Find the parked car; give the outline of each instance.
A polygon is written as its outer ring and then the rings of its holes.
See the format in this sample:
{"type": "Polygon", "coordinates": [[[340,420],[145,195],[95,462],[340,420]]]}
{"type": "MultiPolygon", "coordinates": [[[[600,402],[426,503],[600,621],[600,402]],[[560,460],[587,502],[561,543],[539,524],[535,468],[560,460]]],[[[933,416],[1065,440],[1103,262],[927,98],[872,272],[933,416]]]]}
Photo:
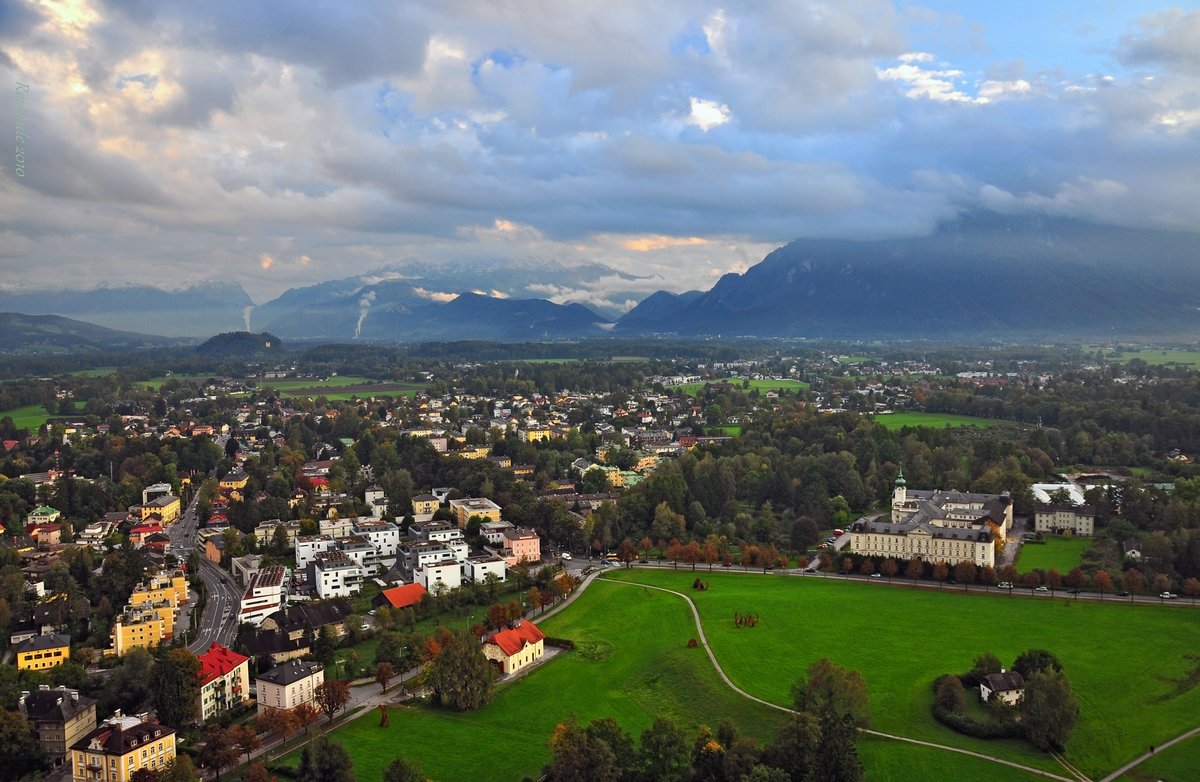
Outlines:
{"type": "Polygon", "coordinates": [[[1117,595],[1120,597],[1129,597],[1130,593],[1127,591],[1122,591],[1117,595]]]}
{"type": "Polygon", "coordinates": [[[1034,590],[1034,592],[1049,592],[1049,588],[1044,585],[1040,585],[1042,586],[1037,586],[1034,590]]]}
{"type": "Polygon", "coordinates": [[[1078,595],[1081,591],[1077,588],[1072,588],[1068,590],[1068,594],[1074,595],[1078,595]]]}
{"type": "Polygon", "coordinates": [[[1168,591],[1160,593],[1160,598],[1166,600],[1177,599],[1177,595],[1168,591]]]}
{"type": "Polygon", "coordinates": [[[882,577],[880,573],[871,573],[870,576],[872,578],[880,578],[882,577]]]}
{"type": "Polygon", "coordinates": [[[997,584],[997,587],[1001,589],[1006,589],[1010,590],[1014,588],[1013,587],[1012,582],[1001,582],[997,584]]]}
{"type": "Polygon", "coordinates": [[[563,551],[560,555],[560,559],[564,561],[569,561],[572,559],[572,555],[568,552],[563,551]]]}

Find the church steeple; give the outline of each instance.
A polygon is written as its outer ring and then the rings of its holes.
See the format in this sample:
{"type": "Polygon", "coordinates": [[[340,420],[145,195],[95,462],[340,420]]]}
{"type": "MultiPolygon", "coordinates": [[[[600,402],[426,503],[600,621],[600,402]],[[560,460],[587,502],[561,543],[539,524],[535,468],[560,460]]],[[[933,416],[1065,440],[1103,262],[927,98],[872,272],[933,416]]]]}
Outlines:
{"type": "Polygon", "coordinates": [[[906,482],[901,468],[895,481],[895,486],[892,503],[894,508],[906,502],[906,482]]]}

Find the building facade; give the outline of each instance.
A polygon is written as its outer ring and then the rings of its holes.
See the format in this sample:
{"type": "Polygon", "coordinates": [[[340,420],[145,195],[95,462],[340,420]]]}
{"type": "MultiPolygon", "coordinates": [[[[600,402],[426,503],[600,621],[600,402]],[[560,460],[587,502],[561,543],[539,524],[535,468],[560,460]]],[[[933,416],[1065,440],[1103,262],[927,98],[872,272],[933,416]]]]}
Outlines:
{"type": "Polygon", "coordinates": [[[1047,534],[1068,534],[1092,536],[1094,532],[1096,512],[1093,506],[1087,505],[1053,504],[1042,504],[1035,507],[1035,531],[1047,534]]]}
{"type": "Polygon", "coordinates": [[[526,620],[521,620],[511,627],[497,631],[486,637],[483,642],[484,655],[504,675],[511,675],[542,658],[544,651],[544,635],[536,625],[526,620]]]}
{"type": "Polygon", "coordinates": [[[23,716],[31,723],[38,740],[56,767],[65,761],[71,746],[96,727],[96,701],[80,695],[79,691],[63,687],[52,688],[48,685],[41,685],[36,691],[23,692],[18,702],[18,707],[23,716]]]}
{"type": "Polygon", "coordinates": [[[165,768],[175,758],[175,731],[169,727],[135,718],[122,716],[118,714],[86,735],[71,746],[71,762],[72,782],[129,782],[137,771],[144,768],[155,772],[165,768]]]}
{"type": "Polygon", "coordinates": [[[214,641],[207,651],[198,656],[200,663],[199,678],[200,682],[199,717],[201,722],[245,703],[249,697],[249,658],[237,653],[214,641]]]}
{"type": "Polygon", "coordinates": [[[256,678],[257,702],[257,713],[261,714],[271,709],[292,709],[299,705],[313,700],[315,689],[324,682],[324,671],[320,663],[293,660],[271,669],[256,678]]]}
{"type": "Polygon", "coordinates": [[[60,634],[51,634],[32,637],[20,643],[16,649],[16,663],[18,670],[40,671],[49,669],[68,661],[70,657],[70,646],[71,640],[69,636],[60,634]]]}

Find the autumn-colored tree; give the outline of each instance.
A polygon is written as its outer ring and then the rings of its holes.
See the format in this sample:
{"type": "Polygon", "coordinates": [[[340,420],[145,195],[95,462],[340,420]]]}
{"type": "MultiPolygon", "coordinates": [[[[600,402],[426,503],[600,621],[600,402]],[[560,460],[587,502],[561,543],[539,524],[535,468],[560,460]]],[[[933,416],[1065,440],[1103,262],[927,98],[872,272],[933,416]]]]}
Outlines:
{"type": "Polygon", "coordinates": [[[1112,578],[1106,570],[1100,568],[1093,576],[1093,584],[1100,593],[1103,601],[1103,596],[1106,591],[1111,591],[1113,586],[1112,578]]]}
{"type": "Polygon", "coordinates": [[[260,763],[255,762],[249,765],[242,773],[241,782],[270,782],[271,777],[265,767],[260,763]]]}
{"type": "Polygon", "coordinates": [[[995,568],[989,565],[986,565],[979,569],[976,579],[979,584],[994,585],[997,580],[995,568]]]}
{"type": "Polygon", "coordinates": [[[945,581],[949,574],[949,567],[946,562],[940,560],[935,563],[932,569],[932,575],[934,579],[938,581],[940,586],[941,582],[945,581]]]}
{"type": "Polygon", "coordinates": [[[1153,591],[1161,594],[1162,593],[1170,591],[1171,587],[1171,579],[1166,573],[1157,573],[1154,578],[1153,583],[1153,591]]]}
{"type": "Polygon", "coordinates": [[[905,577],[915,582],[917,580],[923,577],[925,571],[924,564],[919,557],[913,556],[907,563],[905,569],[905,577]]]}
{"type": "Polygon", "coordinates": [[[1049,569],[1045,575],[1045,583],[1053,590],[1061,589],[1062,584],[1062,577],[1058,570],[1054,569],[1049,569]]]}
{"type": "Polygon", "coordinates": [[[994,544],[995,555],[999,558],[1004,552],[1006,544],[1006,539],[1000,525],[990,519],[985,522],[992,533],[994,544]]]}
{"type": "Polygon", "coordinates": [[[700,546],[698,542],[693,540],[684,546],[680,556],[686,564],[690,564],[693,571],[695,571],[696,565],[701,559],[702,555],[700,546]]]}
{"type": "Polygon", "coordinates": [[[257,732],[251,725],[245,724],[231,726],[229,729],[230,737],[241,754],[245,754],[248,762],[250,758],[250,754],[259,748],[260,742],[257,732]]]}
{"type": "Polygon", "coordinates": [[[977,572],[977,566],[971,560],[962,560],[954,567],[955,579],[962,584],[970,584],[976,582],[977,572]]]}
{"type": "Polygon", "coordinates": [[[618,559],[628,567],[638,557],[636,548],[630,539],[626,537],[620,543],[616,552],[618,559]]]}
{"type": "Polygon", "coordinates": [[[848,556],[843,558],[841,565],[841,570],[843,574],[848,574],[852,572],[854,568],[854,562],[852,558],[848,556]]]}
{"type": "Polygon", "coordinates": [[[382,661],[377,664],[375,674],[375,680],[380,686],[382,691],[386,691],[387,687],[391,680],[395,675],[395,670],[393,666],[390,662],[382,661]]]}
{"type": "Polygon", "coordinates": [[[654,546],[653,542],[649,536],[644,536],[639,543],[639,547],[643,558],[649,559],[649,553],[653,550],[654,546]]]}
{"type": "Polygon", "coordinates": [[[881,574],[890,580],[898,574],[899,570],[899,566],[896,560],[891,558],[883,560],[880,569],[881,574]]]}
{"type": "Polygon", "coordinates": [[[677,539],[673,539],[667,544],[666,551],[667,560],[675,564],[676,569],[682,555],[682,545],[677,539]]]}
{"type": "Polygon", "coordinates": [[[309,726],[317,720],[320,712],[312,702],[307,701],[297,705],[290,711],[295,721],[296,727],[303,728],[305,735],[307,735],[309,726]]]}
{"type": "MultiPolygon", "coordinates": [[[[500,603],[494,603],[488,608],[487,615],[488,624],[492,628],[497,630],[503,628],[509,621],[508,607],[500,603]]],[[[429,656],[432,657],[437,655],[435,653],[429,656]]]]}
{"type": "Polygon", "coordinates": [[[202,745],[199,752],[198,758],[200,766],[213,770],[219,781],[222,768],[234,764],[238,761],[241,751],[236,741],[236,735],[228,729],[216,724],[211,724],[205,728],[201,739],[202,745]]]}
{"type": "Polygon", "coordinates": [[[1035,588],[1041,584],[1041,575],[1037,570],[1033,570],[1021,575],[1020,582],[1023,586],[1030,588],[1035,588]]]}
{"type": "Polygon", "coordinates": [[[1069,571],[1064,582],[1072,588],[1081,589],[1087,586],[1087,577],[1083,570],[1078,566],[1069,571]]]}
{"type": "Polygon", "coordinates": [[[1122,585],[1125,590],[1133,594],[1144,592],[1146,588],[1146,583],[1145,578],[1140,571],[1130,568],[1123,573],[1122,580],[1122,585]]]}
{"type": "Polygon", "coordinates": [[[541,609],[545,604],[545,594],[534,585],[526,592],[526,601],[531,611],[541,609]]]}
{"type": "Polygon", "coordinates": [[[1018,580],[1017,574],[1015,568],[1012,564],[1006,564],[999,569],[997,573],[997,580],[1003,582],[1016,583],[1018,580]]]}
{"type": "Polygon", "coordinates": [[[859,568],[859,573],[868,576],[875,572],[875,565],[872,559],[868,558],[864,558],[859,568]]]}
{"type": "Polygon", "coordinates": [[[1184,594],[1192,598],[1194,604],[1197,597],[1200,597],[1200,579],[1194,577],[1190,577],[1183,582],[1182,590],[1184,594]]]}
{"type": "Polygon", "coordinates": [[[255,721],[256,727],[259,732],[278,737],[286,737],[295,731],[299,726],[296,714],[293,710],[269,708],[262,714],[258,715],[255,721]]]}
{"type": "Polygon", "coordinates": [[[346,682],[334,679],[328,679],[314,689],[313,697],[317,707],[327,715],[328,719],[331,723],[337,711],[344,709],[349,702],[351,697],[349,686],[346,682]]]}

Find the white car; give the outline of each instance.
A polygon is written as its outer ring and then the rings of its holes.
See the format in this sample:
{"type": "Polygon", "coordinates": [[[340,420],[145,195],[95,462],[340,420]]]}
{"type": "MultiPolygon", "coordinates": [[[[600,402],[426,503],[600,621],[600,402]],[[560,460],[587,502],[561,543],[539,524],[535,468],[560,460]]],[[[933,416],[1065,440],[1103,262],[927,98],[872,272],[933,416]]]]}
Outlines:
{"type": "Polygon", "coordinates": [[[564,561],[569,561],[572,559],[572,555],[568,552],[562,552],[560,555],[560,559],[564,561]]]}
{"type": "Polygon", "coordinates": [[[1167,591],[1160,594],[1160,599],[1169,600],[1177,599],[1178,596],[1171,592],[1167,591]]]}

